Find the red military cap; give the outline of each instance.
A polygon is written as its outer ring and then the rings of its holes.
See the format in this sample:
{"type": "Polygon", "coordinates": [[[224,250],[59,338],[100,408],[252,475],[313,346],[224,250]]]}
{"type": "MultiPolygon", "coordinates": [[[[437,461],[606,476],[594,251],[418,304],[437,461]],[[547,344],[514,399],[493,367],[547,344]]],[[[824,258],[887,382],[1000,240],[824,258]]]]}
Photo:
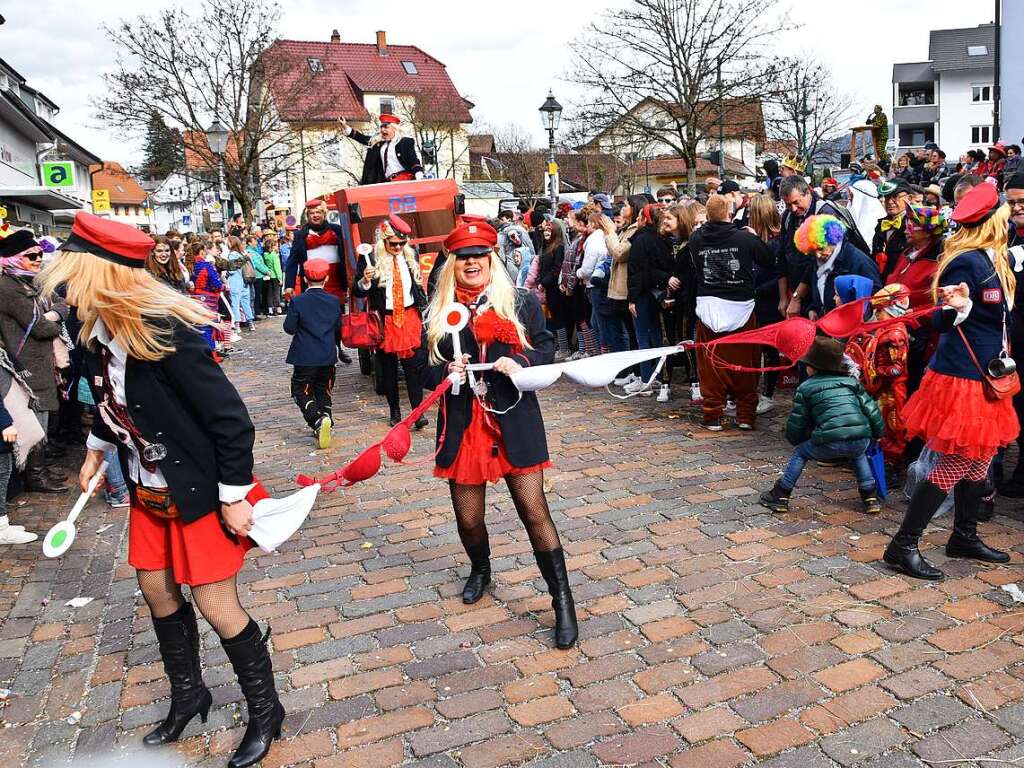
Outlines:
{"type": "Polygon", "coordinates": [[[317,258],[306,260],[303,266],[303,271],[308,281],[319,282],[325,280],[328,275],[330,267],[329,263],[323,259],[317,258]]]}
{"type": "Polygon", "coordinates": [[[486,222],[470,221],[459,223],[444,241],[444,246],[450,253],[471,255],[472,254],[482,254],[490,252],[497,243],[497,231],[486,222]]]}
{"type": "Polygon", "coordinates": [[[318,208],[322,206],[326,206],[326,202],[320,198],[314,198],[306,202],[305,207],[307,209],[314,209],[318,208]]]}
{"type": "Polygon", "coordinates": [[[380,122],[383,124],[392,124],[397,125],[401,123],[400,117],[392,114],[382,114],[380,117],[380,122]]]}
{"type": "Polygon", "coordinates": [[[155,242],[151,237],[134,227],[81,211],[75,215],[70,237],[60,247],[65,250],[89,253],[120,265],[137,268],[144,268],[146,259],[154,248],[155,242]]]}
{"type": "Polygon", "coordinates": [[[990,218],[1000,206],[999,194],[994,185],[986,182],[977,185],[967,192],[956,206],[952,215],[952,220],[964,227],[969,228],[979,226],[990,218]]]}
{"type": "Polygon", "coordinates": [[[396,214],[391,213],[387,219],[383,219],[378,226],[379,237],[385,239],[390,237],[407,238],[412,234],[412,227],[404,220],[396,214]]]}

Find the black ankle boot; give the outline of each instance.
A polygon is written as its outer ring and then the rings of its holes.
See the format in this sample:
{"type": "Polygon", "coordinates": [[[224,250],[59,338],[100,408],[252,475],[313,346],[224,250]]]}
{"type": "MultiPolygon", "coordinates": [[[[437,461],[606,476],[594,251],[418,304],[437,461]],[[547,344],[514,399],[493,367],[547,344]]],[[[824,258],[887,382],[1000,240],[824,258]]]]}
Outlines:
{"type": "Polygon", "coordinates": [[[958,483],[954,489],[955,503],[955,514],[953,531],[946,546],[946,556],[957,558],[966,558],[995,563],[1006,563],[1011,559],[1008,553],[987,546],[977,534],[978,514],[987,485],[986,481],[970,482],[965,480],[958,483]]]}
{"type": "Polygon", "coordinates": [[[203,682],[199,655],[200,639],[194,610],[190,602],[185,602],[177,612],[164,618],[154,618],[153,622],[165,671],[171,685],[171,703],[169,712],[163,722],[143,738],[143,743],[149,747],[176,741],[189,722],[198,714],[205,724],[212,701],[212,695],[203,682]]]}
{"type": "Polygon", "coordinates": [[[779,481],[776,482],[772,489],[761,494],[760,499],[760,504],[773,512],[780,513],[788,511],[791,491],[782,487],[779,481]]]}
{"type": "Polygon", "coordinates": [[[398,408],[391,408],[389,418],[389,425],[393,427],[402,421],[402,417],[401,412],[398,408]]]}
{"type": "Polygon", "coordinates": [[[948,494],[925,479],[917,484],[910,502],[901,528],[886,548],[883,559],[886,563],[915,578],[930,580],[941,580],[944,576],[943,572],[926,561],[919,552],[918,543],[928,523],[948,494]]]}
{"type": "Polygon", "coordinates": [[[470,573],[462,593],[463,604],[474,604],[482,598],[485,588],[491,581],[491,570],[489,558],[490,553],[489,544],[486,542],[480,545],[465,547],[472,564],[470,573]]]}
{"type": "Polygon", "coordinates": [[[51,477],[47,470],[43,446],[37,446],[30,451],[26,464],[24,479],[24,491],[51,494],[59,494],[68,492],[68,487],[64,484],[51,477]]]}
{"type": "Polygon", "coordinates": [[[261,637],[258,625],[251,618],[246,628],[235,637],[221,642],[232,665],[247,703],[248,715],[248,724],[242,740],[228,764],[228,768],[245,768],[259,762],[268,752],[274,739],[280,738],[282,724],[285,717],[285,711],[276,691],[271,660],[266,642],[271,630],[261,637]]]}
{"type": "Polygon", "coordinates": [[[559,548],[545,552],[534,552],[537,563],[549,589],[556,621],[555,636],[556,646],[560,649],[567,649],[575,645],[578,635],[578,626],[573,598],[566,569],[563,550],[559,548]]]}

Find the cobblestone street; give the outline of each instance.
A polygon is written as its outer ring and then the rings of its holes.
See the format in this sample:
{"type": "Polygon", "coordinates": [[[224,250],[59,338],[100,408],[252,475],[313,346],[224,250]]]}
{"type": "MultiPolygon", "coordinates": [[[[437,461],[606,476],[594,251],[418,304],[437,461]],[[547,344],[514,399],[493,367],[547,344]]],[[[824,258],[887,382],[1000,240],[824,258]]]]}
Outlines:
{"type": "MultiPolygon", "coordinates": [[[[273,557],[254,553],[240,575],[242,600],[260,623],[271,625],[274,662],[287,711],[284,739],[276,744],[262,766],[480,768],[525,764],[537,768],[633,765],[688,768],[869,766],[873,768],[972,765],[1024,759],[1024,610],[1001,585],[1024,582],[1023,516],[1005,501],[982,532],[993,546],[1014,550],[1008,568],[945,559],[948,518],[938,518],[921,547],[947,573],[944,583],[916,582],[884,570],[878,560],[903,508],[901,500],[875,519],[863,515],[851,473],[809,465],[788,515],[772,515],[757,504],[757,493],[771,485],[790,451],[781,436],[789,396],[751,433],[702,431],[681,385],[667,405],[639,398],[623,402],[561,383],[541,396],[555,468],[548,473],[549,497],[567,554],[581,624],[578,650],[554,650],[550,604],[524,531],[502,486],[491,491],[488,513],[496,578],[492,592],[472,607],[458,599],[468,566],[456,532],[446,485],[430,475],[428,434],[414,436],[415,465],[386,467],[372,481],[322,497],[304,528],[273,557]]],[[[133,751],[145,729],[165,715],[168,691],[146,607],[125,559],[127,514],[93,502],[80,518],[78,538],[64,559],[45,560],[37,543],[0,549],[0,687],[12,691],[1,705],[0,766],[108,765],[96,756],[133,751]],[[94,599],[79,609],[64,604],[79,595],[94,599]]],[[[257,472],[279,495],[294,489],[293,476],[338,467],[386,429],[386,406],[356,369],[341,367],[335,393],[336,437],[330,451],[318,453],[289,396],[285,337],[273,318],[244,340],[226,366],[257,422],[257,472]]],[[[205,678],[215,699],[208,723],[192,722],[180,743],[162,751],[186,765],[223,766],[242,735],[245,707],[215,633],[203,621],[205,678]]],[[[66,513],[72,499],[23,496],[12,520],[42,534],[66,513]]]]}

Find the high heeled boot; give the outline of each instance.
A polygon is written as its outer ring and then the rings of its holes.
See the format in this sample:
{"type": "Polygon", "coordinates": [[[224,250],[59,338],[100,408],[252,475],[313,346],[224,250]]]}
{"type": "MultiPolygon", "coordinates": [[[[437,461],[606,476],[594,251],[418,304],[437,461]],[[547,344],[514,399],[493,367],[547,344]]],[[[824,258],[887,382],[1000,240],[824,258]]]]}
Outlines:
{"type": "Polygon", "coordinates": [[[266,756],[274,739],[280,738],[285,711],[276,691],[271,659],[267,646],[270,629],[262,638],[258,626],[252,619],[240,634],[230,639],[222,639],[222,645],[233,667],[247,704],[248,722],[246,730],[240,743],[228,764],[228,768],[245,768],[259,762],[266,756]]]}
{"type": "Polygon", "coordinates": [[[945,550],[948,557],[973,559],[994,563],[1006,563],[1011,559],[1008,553],[989,547],[980,538],[977,533],[980,506],[987,489],[985,480],[974,482],[963,480],[954,488],[955,505],[954,510],[954,526],[945,550]]]}
{"type": "Polygon", "coordinates": [[[919,540],[931,519],[948,494],[925,479],[917,484],[911,499],[903,522],[899,530],[887,547],[883,558],[886,563],[915,578],[930,580],[941,580],[944,576],[943,572],[926,561],[920,553],[918,547],[919,540]]]}
{"type": "Polygon", "coordinates": [[[489,557],[490,553],[489,544],[486,540],[483,544],[464,547],[471,560],[471,570],[464,587],[462,594],[463,604],[474,604],[482,598],[485,588],[491,581],[491,569],[489,557]]]}
{"type": "Polygon", "coordinates": [[[540,570],[548,587],[556,620],[555,636],[556,646],[560,649],[570,649],[576,642],[578,635],[578,627],[573,598],[566,569],[563,550],[558,548],[553,550],[544,552],[535,551],[534,554],[540,570]]]}
{"type": "Polygon", "coordinates": [[[189,722],[198,714],[202,722],[206,722],[213,698],[203,681],[199,656],[200,638],[195,613],[192,604],[185,601],[180,609],[170,616],[152,619],[163,664],[171,686],[171,703],[169,711],[163,722],[143,738],[143,743],[149,747],[176,741],[189,722]]]}

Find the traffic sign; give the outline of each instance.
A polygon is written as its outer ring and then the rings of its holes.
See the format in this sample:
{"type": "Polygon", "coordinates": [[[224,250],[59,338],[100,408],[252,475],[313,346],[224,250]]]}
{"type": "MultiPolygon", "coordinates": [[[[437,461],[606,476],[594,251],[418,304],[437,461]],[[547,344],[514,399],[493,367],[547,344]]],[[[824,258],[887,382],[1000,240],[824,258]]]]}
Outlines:
{"type": "Polygon", "coordinates": [[[191,225],[192,221],[192,218],[190,214],[183,214],[182,216],[181,223],[184,225],[191,225]]]}
{"type": "Polygon", "coordinates": [[[61,161],[57,162],[45,162],[41,163],[44,186],[50,188],[63,188],[75,186],[75,180],[74,163],[70,161],[61,161]]]}
{"type": "Polygon", "coordinates": [[[109,190],[103,189],[94,189],[92,193],[93,213],[99,213],[110,212],[111,208],[109,190]]]}

